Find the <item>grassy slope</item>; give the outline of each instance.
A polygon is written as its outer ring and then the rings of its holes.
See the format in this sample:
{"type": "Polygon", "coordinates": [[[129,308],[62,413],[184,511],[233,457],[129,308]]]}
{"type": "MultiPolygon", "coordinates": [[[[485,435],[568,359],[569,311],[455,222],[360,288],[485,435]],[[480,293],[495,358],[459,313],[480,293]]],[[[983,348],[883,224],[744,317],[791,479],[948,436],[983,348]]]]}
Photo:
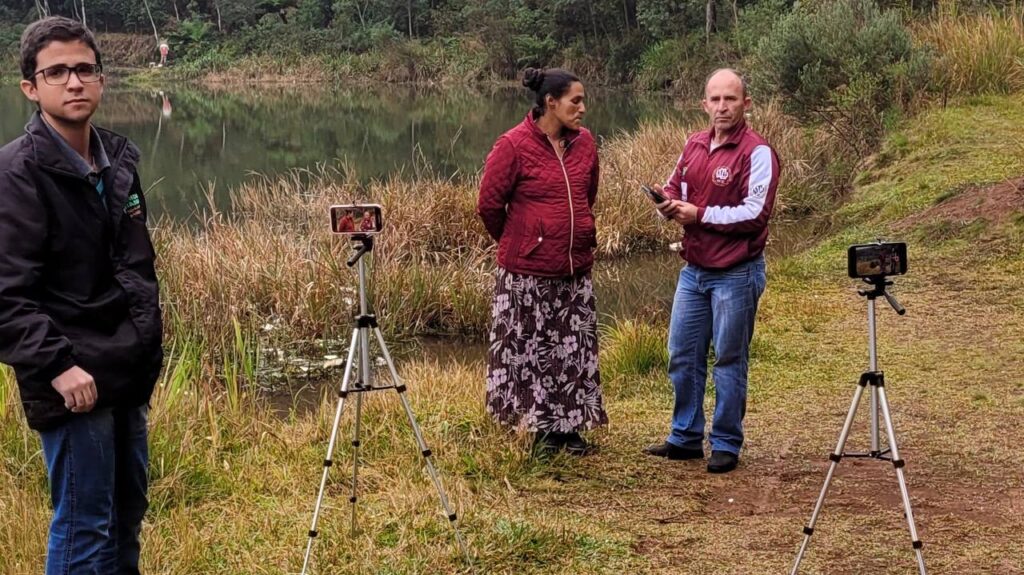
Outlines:
{"type": "MultiPolygon", "coordinates": [[[[698,463],[653,461],[639,454],[643,444],[661,439],[667,427],[672,395],[660,372],[641,374],[636,366],[662,362],[664,325],[610,331],[604,341],[604,374],[612,425],[595,436],[602,450],[588,459],[531,459],[514,439],[492,425],[482,410],[482,365],[413,364],[405,369],[412,399],[478,559],[471,569],[460,563],[395,401],[373,398],[366,409],[361,508],[365,535],[347,538],[347,490],[339,480],[329,490],[316,573],[776,573],[788,571],[859,374],[866,365],[865,305],[844,277],[845,245],[885,233],[911,241],[911,274],[899,280],[896,293],[909,310],[903,319],[880,307],[879,349],[928,565],[936,573],[1024,573],[1022,435],[1024,422],[1024,298],[1016,282],[1024,270],[1024,216],[1018,213],[989,224],[968,214],[950,222],[903,220],[978,183],[1024,175],[1024,98],[991,98],[925,115],[891,138],[849,202],[836,216],[838,235],[806,253],[773,263],[754,346],[746,449],[742,469],[723,477],[708,476],[698,463]]],[[[297,573],[333,409],[331,397],[315,412],[300,412],[282,420],[250,402],[232,403],[201,388],[162,391],[154,405],[152,442],[152,510],[145,529],[144,562],[149,573],[297,573]]],[[[912,573],[914,569],[892,468],[877,462],[847,461],[841,467],[804,564],[804,573],[912,573]]],[[[13,415],[0,416],[0,572],[16,574],[40,571],[47,507],[38,442],[13,415]]],[[[348,447],[342,445],[333,478],[348,476],[348,447]]],[[[866,441],[863,411],[849,447],[862,448],[866,441]]]]}

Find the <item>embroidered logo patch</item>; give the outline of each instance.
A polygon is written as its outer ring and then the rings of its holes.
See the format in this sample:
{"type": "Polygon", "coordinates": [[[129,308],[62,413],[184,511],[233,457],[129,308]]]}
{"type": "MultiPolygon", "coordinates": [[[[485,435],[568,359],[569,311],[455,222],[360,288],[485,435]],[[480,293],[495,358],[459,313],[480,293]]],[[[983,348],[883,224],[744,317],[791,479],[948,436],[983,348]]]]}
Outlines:
{"type": "Polygon", "coordinates": [[[731,182],[732,174],[727,166],[720,166],[713,172],[713,183],[718,186],[723,186],[727,185],[731,182]]]}
{"type": "Polygon", "coordinates": [[[124,211],[129,217],[134,219],[142,216],[142,212],[141,199],[137,193],[132,193],[127,199],[125,204],[124,211]]]}
{"type": "Polygon", "coordinates": [[[752,196],[756,198],[763,198],[767,191],[767,187],[762,184],[758,184],[760,185],[755,186],[751,192],[752,196]]]}

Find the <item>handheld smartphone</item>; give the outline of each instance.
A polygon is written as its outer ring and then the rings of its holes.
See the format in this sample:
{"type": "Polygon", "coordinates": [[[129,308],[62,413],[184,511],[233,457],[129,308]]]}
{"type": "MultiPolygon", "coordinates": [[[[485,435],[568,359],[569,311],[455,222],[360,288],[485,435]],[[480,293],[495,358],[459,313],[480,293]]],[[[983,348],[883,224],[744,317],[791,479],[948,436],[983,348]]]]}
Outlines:
{"type": "Polygon", "coordinates": [[[654,202],[658,204],[665,202],[667,198],[652,188],[646,185],[641,185],[642,191],[654,202]]]}
{"type": "Polygon", "coordinates": [[[382,213],[380,205],[372,204],[354,205],[330,205],[331,228],[334,233],[339,234],[357,236],[365,236],[379,234],[382,228],[382,213]]]}

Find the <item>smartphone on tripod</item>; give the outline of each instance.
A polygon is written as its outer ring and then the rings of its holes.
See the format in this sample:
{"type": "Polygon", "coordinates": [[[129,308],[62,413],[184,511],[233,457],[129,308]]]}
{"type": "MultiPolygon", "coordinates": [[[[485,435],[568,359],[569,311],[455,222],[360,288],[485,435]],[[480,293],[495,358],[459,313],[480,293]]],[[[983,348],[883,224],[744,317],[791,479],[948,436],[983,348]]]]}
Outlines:
{"type": "Polygon", "coordinates": [[[350,235],[356,238],[379,234],[382,229],[382,207],[377,204],[353,204],[349,205],[330,205],[331,230],[336,234],[350,235]]]}

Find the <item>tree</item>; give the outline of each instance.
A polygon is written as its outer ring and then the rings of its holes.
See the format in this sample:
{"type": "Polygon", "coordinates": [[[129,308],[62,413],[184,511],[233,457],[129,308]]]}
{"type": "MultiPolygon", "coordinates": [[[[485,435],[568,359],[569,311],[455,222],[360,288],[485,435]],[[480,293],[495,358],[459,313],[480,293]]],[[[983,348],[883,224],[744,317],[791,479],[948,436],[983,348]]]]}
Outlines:
{"type": "Polygon", "coordinates": [[[825,123],[861,158],[883,131],[883,119],[887,113],[900,110],[927,83],[929,56],[921,49],[915,48],[909,32],[902,24],[898,12],[879,10],[872,0],[836,0],[812,10],[798,9],[779,20],[769,35],[761,39],[755,54],[754,81],[765,90],[784,96],[788,112],[825,123]]]}

